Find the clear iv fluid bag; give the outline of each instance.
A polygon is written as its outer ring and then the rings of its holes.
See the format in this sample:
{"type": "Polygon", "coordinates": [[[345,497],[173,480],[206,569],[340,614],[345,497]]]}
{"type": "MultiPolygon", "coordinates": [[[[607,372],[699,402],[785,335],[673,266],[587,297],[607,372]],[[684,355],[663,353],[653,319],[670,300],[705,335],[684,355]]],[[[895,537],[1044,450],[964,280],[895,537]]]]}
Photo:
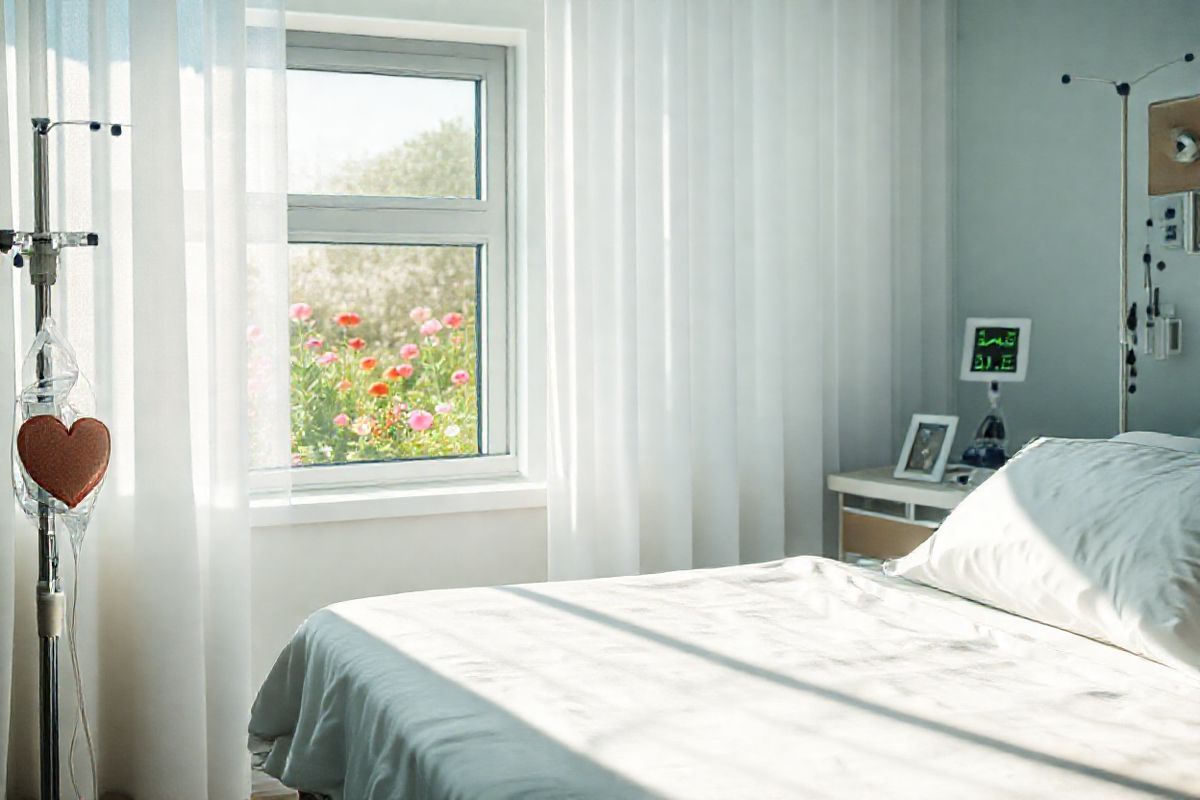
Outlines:
{"type": "Polygon", "coordinates": [[[31,417],[49,415],[58,419],[69,429],[80,417],[94,417],[96,402],[90,383],[80,371],[75,353],[58,329],[52,318],[46,318],[23,362],[20,389],[15,400],[11,454],[14,494],[23,511],[35,520],[41,508],[49,508],[66,525],[75,548],[81,544],[98,495],[103,485],[102,479],[82,501],[72,508],[42,489],[29,475],[20,458],[17,446],[17,433],[23,423],[31,417]]]}

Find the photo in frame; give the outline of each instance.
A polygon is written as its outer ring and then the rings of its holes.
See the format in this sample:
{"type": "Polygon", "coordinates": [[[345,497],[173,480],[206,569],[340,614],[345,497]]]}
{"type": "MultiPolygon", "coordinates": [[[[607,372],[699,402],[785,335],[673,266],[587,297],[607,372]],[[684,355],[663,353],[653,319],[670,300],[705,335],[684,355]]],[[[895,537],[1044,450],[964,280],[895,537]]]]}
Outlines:
{"type": "Polygon", "coordinates": [[[937,482],[942,481],[953,444],[958,424],[958,416],[914,414],[894,472],[894,478],[937,482]]]}

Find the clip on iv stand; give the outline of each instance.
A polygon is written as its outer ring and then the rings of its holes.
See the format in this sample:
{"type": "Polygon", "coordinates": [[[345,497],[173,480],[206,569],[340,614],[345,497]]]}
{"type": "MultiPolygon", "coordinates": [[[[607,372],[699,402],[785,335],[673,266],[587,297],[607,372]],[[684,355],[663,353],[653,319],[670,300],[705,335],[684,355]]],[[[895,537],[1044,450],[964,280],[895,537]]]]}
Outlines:
{"type": "MultiPolygon", "coordinates": [[[[40,668],[39,672],[41,800],[60,800],[59,710],[58,693],[58,647],[64,624],[65,599],[59,575],[59,561],[54,513],[49,504],[49,495],[39,488],[37,522],[38,540],[37,627],[40,644],[40,668]]],[[[34,315],[35,335],[41,331],[44,320],[51,315],[53,286],[57,280],[58,258],[62,248],[99,245],[98,234],[90,232],[56,232],[49,230],[49,173],[48,134],[55,126],[86,125],[94,132],[106,127],[114,137],[122,133],[122,125],[87,120],[53,121],[46,118],[33,118],[34,231],[0,230],[0,254],[16,249],[12,264],[19,269],[24,265],[23,253],[30,255],[29,274],[35,297],[34,315]]],[[[39,353],[36,365],[36,375],[40,386],[54,371],[47,353],[39,353]]],[[[53,403],[53,395],[38,396],[38,402],[53,403]]]]}
{"type": "Polygon", "coordinates": [[[1182,56],[1154,67],[1133,80],[1128,82],[1098,77],[1063,74],[1061,80],[1064,85],[1077,81],[1107,84],[1114,88],[1122,103],[1122,114],[1120,144],[1121,159],[1120,190],[1121,224],[1119,240],[1120,255],[1119,262],[1120,277],[1119,300],[1119,379],[1118,434],[1128,431],[1128,409],[1129,395],[1136,391],[1136,386],[1131,384],[1131,370],[1136,363],[1136,312],[1128,303],[1128,227],[1129,205],[1128,197],[1129,161],[1129,101],[1132,87],[1159,71],[1181,62],[1192,62],[1196,56],[1190,52],[1182,56]]]}

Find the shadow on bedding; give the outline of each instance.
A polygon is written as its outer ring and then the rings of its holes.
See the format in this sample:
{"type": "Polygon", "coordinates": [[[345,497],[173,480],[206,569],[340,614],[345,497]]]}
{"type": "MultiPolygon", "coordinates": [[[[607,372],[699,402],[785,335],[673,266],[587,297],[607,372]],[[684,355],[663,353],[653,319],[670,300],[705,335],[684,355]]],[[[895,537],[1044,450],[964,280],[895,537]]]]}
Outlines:
{"type": "Polygon", "coordinates": [[[978,746],[990,748],[1006,754],[1155,796],[1174,798],[1180,797],[1179,791],[1104,769],[1062,758],[886,706],[833,689],[808,682],[743,661],[571,602],[542,594],[522,586],[504,586],[496,590],[512,593],[559,610],[648,639],[656,643],[793,690],[803,692],[865,712],[962,740],[978,746]]]}
{"type": "Polygon", "coordinates": [[[497,705],[468,690],[355,625],[323,625],[308,631],[302,647],[289,646],[291,663],[278,662],[276,668],[287,672],[288,694],[300,693],[299,703],[272,703],[274,708],[264,708],[262,691],[252,713],[251,734],[275,741],[264,768],[287,785],[310,792],[361,800],[441,800],[464,797],[551,800],[573,798],[652,799],[660,796],[554,740],[497,705]],[[357,654],[350,665],[343,660],[346,653],[357,654]]]}

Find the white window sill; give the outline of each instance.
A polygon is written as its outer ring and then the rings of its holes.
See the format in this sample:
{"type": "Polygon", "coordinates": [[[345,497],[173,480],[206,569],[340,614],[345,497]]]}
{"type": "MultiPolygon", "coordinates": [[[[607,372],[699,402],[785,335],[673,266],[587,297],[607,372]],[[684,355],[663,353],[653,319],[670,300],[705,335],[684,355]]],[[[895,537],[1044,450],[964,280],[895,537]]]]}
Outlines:
{"type": "Polygon", "coordinates": [[[347,488],[295,491],[288,500],[265,497],[250,499],[250,526],[257,528],[364,520],[546,507],[546,484],[518,478],[466,481],[448,481],[436,483],[372,488],[347,488]]]}

